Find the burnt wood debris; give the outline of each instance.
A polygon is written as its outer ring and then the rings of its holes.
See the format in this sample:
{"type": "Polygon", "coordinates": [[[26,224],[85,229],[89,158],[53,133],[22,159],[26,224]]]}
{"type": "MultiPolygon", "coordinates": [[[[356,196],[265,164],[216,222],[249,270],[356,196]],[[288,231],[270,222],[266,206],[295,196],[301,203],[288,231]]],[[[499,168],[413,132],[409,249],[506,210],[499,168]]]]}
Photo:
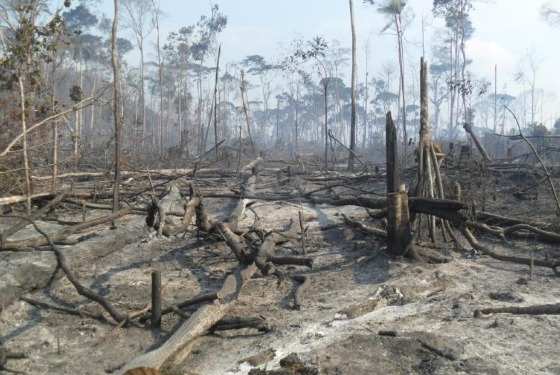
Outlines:
{"type": "MultiPolygon", "coordinates": [[[[244,374],[298,374],[343,373],[337,366],[363,343],[385,353],[367,367],[375,374],[398,363],[403,373],[454,373],[476,367],[455,330],[444,337],[433,332],[457,322],[485,341],[487,330],[507,325],[513,331],[521,320],[542,316],[523,328],[523,336],[557,326],[560,306],[554,286],[560,275],[560,201],[557,188],[560,172],[558,136],[536,120],[536,64],[531,77],[519,74],[516,82],[530,88],[531,105],[522,116],[508,94],[498,94],[498,66],[492,83],[474,82],[466,46],[471,34],[471,0],[433,1],[434,18],[445,20],[446,44],[435,49],[432,65],[422,56],[417,75],[409,77],[407,1],[349,1],[349,32],[353,48],[347,52],[321,37],[291,42],[288,54],[275,64],[255,54],[232,66],[226,60],[230,53],[219,37],[229,21],[218,5],[192,25],[163,36],[164,2],[149,0],[112,0],[112,18],[99,20],[86,2],[65,1],[55,12],[43,11],[48,2],[32,1],[20,6],[0,0],[2,31],[1,96],[0,159],[0,374],[69,371],[64,357],[81,345],[90,345],[94,365],[84,365],[84,374],[100,370],[119,375],[193,374],[190,368],[211,369],[205,352],[211,350],[216,362],[244,374]],[[358,6],[374,5],[388,22],[383,31],[396,38],[395,65],[373,80],[367,64],[360,66],[358,6]],[[485,116],[487,125],[494,119],[493,131],[482,133],[475,103],[491,97],[485,116]],[[437,328],[406,329],[406,318],[429,315],[437,328]],[[500,291],[491,293],[473,281],[483,272],[500,291]],[[342,69],[349,54],[352,83],[347,88],[337,69],[342,69]],[[138,49],[139,66],[131,70],[127,52],[138,49]],[[35,344],[24,345],[27,335],[42,335],[35,344]],[[393,359],[414,352],[410,363],[393,359]],[[280,92],[274,86],[279,77],[287,82],[280,92]],[[71,95],[59,100],[61,86],[71,95]],[[105,349],[114,340],[113,354],[105,349]],[[493,97],[485,92],[494,84],[493,97]]],[[[542,15],[554,25],[559,13],[546,4],[542,15]]]]}

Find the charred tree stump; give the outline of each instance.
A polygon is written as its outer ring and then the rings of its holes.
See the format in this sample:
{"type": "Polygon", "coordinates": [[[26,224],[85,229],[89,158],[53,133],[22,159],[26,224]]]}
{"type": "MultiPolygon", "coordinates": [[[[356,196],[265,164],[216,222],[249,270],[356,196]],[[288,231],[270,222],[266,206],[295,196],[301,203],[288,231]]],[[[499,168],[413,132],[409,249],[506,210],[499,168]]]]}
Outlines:
{"type": "Polygon", "coordinates": [[[152,310],[151,319],[151,325],[152,329],[161,329],[161,318],[162,314],[161,305],[161,275],[160,271],[153,271],[151,276],[152,276],[151,304],[151,312],[152,310]]]}
{"type": "Polygon", "coordinates": [[[406,191],[405,185],[401,185],[400,191],[388,194],[388,223],[387,227],[388,239],[388,249],[391,254],[399,256],[405,255],[409,250],[413,239],[410,222],[410,217],[408,203],[408,195],[406,191]]]}
{"type": "Polygon", "coordinates": [[[400,179],[398,163],[398,155],[397,130],[393,120],[391,112],[388,112],[386,116],[386,156],[387,190],[387,194],[397,192],[400,186],[400,179]]]}
{"type": "Polygon", "coordinates": [[[412,242],[412,236],[408,203],[408,196],[405,186],[400,184],[400,177],[398,167],[398,154],[397,131],[390,111],[386,119],[386,149],[387,155],[386,159],[387,167],[387,201],[388,217],[387,240],[389,253],[393,255],[400,256],[406,254],[412,242]]]}

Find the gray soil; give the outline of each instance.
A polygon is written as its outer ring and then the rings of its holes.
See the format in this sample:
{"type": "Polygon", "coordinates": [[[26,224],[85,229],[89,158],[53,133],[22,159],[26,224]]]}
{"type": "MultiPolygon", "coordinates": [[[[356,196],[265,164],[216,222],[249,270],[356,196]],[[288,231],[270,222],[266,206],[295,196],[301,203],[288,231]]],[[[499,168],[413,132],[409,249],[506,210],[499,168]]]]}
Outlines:
{"type": "MultiPolygon", "coordinates": [[[[248,228],[258,217],[261,226],[270,229],[283,229],[296,224],[300,208],[309,226],[308,255],[316,259],[312,270],[301,267],[284,268],[292,275],[308,275],[311,285],[304,291],[302,310],[292,310],[294,283],[289,279],[279,284],[274,277],[257,275],[247,285],[230,316],[262,316],[273,329],[268,334],[246,329],[211,334],[197,340],[190,356],[172,361],[169,373],[208,375],[274,373],[306,373],[298,370],[281,371],[280,360],[295,352],[310,373],[333,374],[560,374],[560,316],[517,316],[505,314],[474,318],[474,309],[488,306],[522,306],[560,302],[560,282],[549,269],[535,268],[531,274],[529,268],[478,256],[466,256],[453,251],[452,244],[440,244],[438,250],[453,257],[450,263],[434,265],[389,258],[384,252],[385,242],[362,234],[344,225],[341,213],[380,227],[363,208],[257,201],[246,214],[242,224],[248,228]],[[379,331],[390,331],[391,335],[379,335],[379,331]]],[[[0,343],[10,351],[27,353],[28,359],[9,361],[7,367],[30,374],[103,374],[112,372],[134,357],[160,344],[182,321],[174,314],[165,316],[161,333],[139,328],[117,328],[89,319],[34,307],[18,299],[23,296],[51,303],[76,306],[85,311],[100,311],[97,305],[79,296],[65,277],[55,270],[56,261],[51,252],[34,250],[23,252],[0,252],[0,343]]],[[[219,289],[225,277],[238,263],[223,242],[198,236],[196,229],[175,238],[156,238],[145,226],[143,216],[128,216],[119,220],[117,230],[99,226],[91,238],[72,246],[61,246],[79,279],[115,304],[122,311],[132,312],[142,310],[150,303],[150,275],[153,270],[161,270],[165,306],[219,289]]],[[[489,211],[543,221],[556,220],[548,193],[544,188],[537,201],[517,201],[504,193],[505,198],[489,199],[489,211]],[[531,217],[530,212],[539,212],[539,217],[531,217]]],[[[486,244],[503,253],[525,255],[531,252],[560,257],[558,247],[529,241],[515,241],[505,244],[490,238],[480,237],[486,244]]],[[[259,192],[312,190],[320,186],[295,177],[281,187],[274,174],[259,178],[259,192]]],[[[219,218],[231,201],[226,199],[207,199],[210,213],[219,218]]],[[[278,254],[301,255],[301,245],[295,241],[282,246],[278,254]]],[[[383,180],[361,182],[360,188],[381,191],[383,180]]],[[[223,179],[211,185],[227,190],[235,182],[223,179]]],[[[61,209],[59,215],[77,220],[81,213],[61,209]]],[[[32,228],[28,227],[13,238],[36,236],[32,228]]],[[[50,222],[38,222],[45,229],[55,230],[58,226],[50,222]]],[[[107,214],[100,211],[89,211],[88,216],[107,214]]],[[[5,229],[11,222],[5,219],[0,228],[5,229]]]]}

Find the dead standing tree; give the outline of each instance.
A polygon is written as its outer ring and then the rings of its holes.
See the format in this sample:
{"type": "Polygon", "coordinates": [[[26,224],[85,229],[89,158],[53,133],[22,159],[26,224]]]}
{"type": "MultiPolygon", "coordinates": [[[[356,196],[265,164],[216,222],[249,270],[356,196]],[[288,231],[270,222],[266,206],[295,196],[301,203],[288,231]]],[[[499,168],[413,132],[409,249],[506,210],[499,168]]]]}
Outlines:
{"type": "Polygon", "coordinates": [[[410,221],[408,202],[408,196],[405,186],[401,184],[400,180],[397,130],[392,118],[391,112],[388,112],[386,119],[386,150],[387,180],[387,240],[389,253],[396,256],[401,256],[406,254],[412,245],[412,235],[410,221]]]}
{"type": "MultiPolygon", "coordinates": [[[[420,82],[421,100],[420,129],[420,135],[418,149],[418,168],[416,194],[419,197],[423,197],[431,199],[436,198],[444,199],[441,177],[439,170],[440,168],[437,158],[432,139],[432,135],[429,117],[428,74],[427,65],[422,57],[421,62],[420,82]],[[436,195],[436,187],[438,188],[436,195]]],[[[435,218],[432,216],[427,217],[429,234],[431,239],[435,242],[435,218]]],[[[420,226],[422,219],[420,215],[417,225],[418,233],[421,233],[420,226]]]]}
{"type": "MultiPolygon", "coordinates": [[[[426,254],[419,254],[413,246],[408,194],[405,186],[401,184],[399,174],[397,144],[397,131],[392,119],[390,111],[387,115],[386,127],[387,147],[387,202],[388,234],[388,247],[391,254],[396,255],[408,255],[421,260],[426,254]]],[[[429,119],[428,74],[427,64],[422,57],[420,74],[421,78],[421,116],[420,139],[418,149],[418,170],[416,192],[416,199],[439,200],[443,203],[445,198],[437,153],[434,147],[429,119]]],[[[432,242],[436,241],[435,231],[436,225],[436,217],[432,215],[416,215],[416,234],[422,233],[421,223],[424,217],[427,222],[428,231],[432,242]]],[[[444,260],[427,253],[427,257],[433,259],[444,260]]],[[[442,228],[444,228],[444,222],[442,218],[442,228]]]]}
{"type": "Polygon", "coordinates": [[[119,11],[120,0],[114,0],[114,17],[112,25],[111,48],[111,60],[113,72],[113,113],[114,121],[115,143],[114,170],[113,203],[113,212],[116,213],[119,209],[119,198],[121,173],[120,169],[121,143],[121,134],[122,132],[120,106],[119,79],[119,67],[117,42],[119,11]]]}
{"type": "MultiPolygon", "coordinates": [[[[240,85],[242,105],[243,110],[245,117],[248,136],[252,147],[253,154],[257,155],[256,154],[256,148],[253,139],[251,131],[251,119],[248,106],[247,91],[247,83],[245,79],[245,74],[243,70],[241,70],[241,80],[240,85]]],[[[242,147],[240,142],[239,148],[242,147]]]]}
{"type": "Polygon", "coordinates": [[[356,143],[356,96],[357,74],[357,49],[356,32],[354,14],[354,9],[353,0],[349,0],[349,1],[352,41],[352,66],[351,89],[351,113],[350,136],[350,147],[348,163],[348,168],[351,172],[354,167],[354,162],[356,143]]]}

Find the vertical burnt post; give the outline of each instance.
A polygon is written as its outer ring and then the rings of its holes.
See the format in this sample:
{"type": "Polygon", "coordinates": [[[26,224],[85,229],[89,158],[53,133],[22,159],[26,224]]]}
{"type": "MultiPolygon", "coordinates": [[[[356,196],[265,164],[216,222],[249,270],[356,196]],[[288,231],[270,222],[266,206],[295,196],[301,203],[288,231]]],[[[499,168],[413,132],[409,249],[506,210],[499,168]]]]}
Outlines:
{"type": "Polygon", "coordinates": [[[386,156],[387,190],[387,194],[397,192],[400,185],[400,179],[398,163],[398,156],[397,133],[396,127],[392,118],[391,112],[388,112],[386,118],[386,156]]]}
{"type": "Polygon", "coordinates": [[[152,286],[151,295],[151,325],[152,329],[161,329],[161,318],[162,314],[161,309],[161,271],[153,271],[151,275],[152,286]]]}
{"type": "Polygon", "coordinates": [[[386,145],[387,193],[388,223],[387,227],[388,237],[388,250],[390,254],[398,256],[405,255],[412,242],[412,235],[410,221],[408,202],[408,196],[405,185],[401,185],[398,164],[398,153],[397,130],[392,118],[391,112],[388,112],[386,119],[386,145]]]}

